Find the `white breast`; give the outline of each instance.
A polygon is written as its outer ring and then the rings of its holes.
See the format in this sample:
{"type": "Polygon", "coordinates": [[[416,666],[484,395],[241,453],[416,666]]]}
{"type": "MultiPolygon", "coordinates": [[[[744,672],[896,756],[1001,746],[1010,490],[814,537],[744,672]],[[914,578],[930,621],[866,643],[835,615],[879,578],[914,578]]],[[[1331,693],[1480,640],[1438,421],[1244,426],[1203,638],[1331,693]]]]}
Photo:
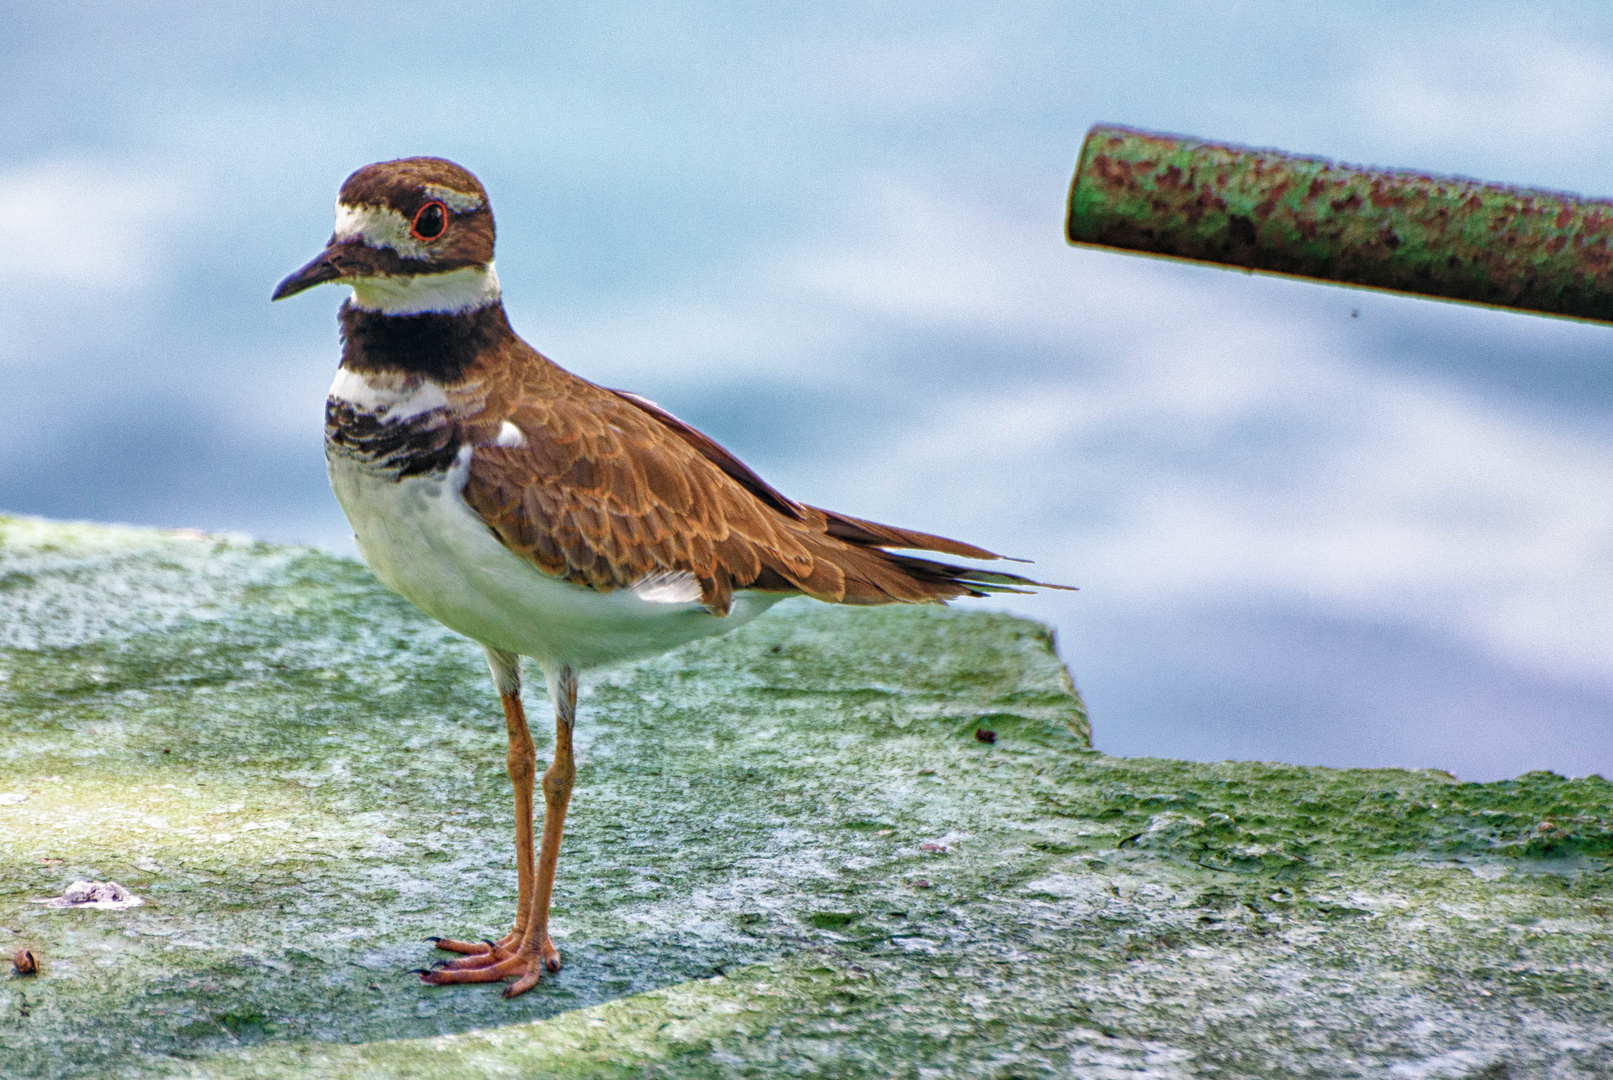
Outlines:
{"type": "Polygon", "coordinates": [[[434,410],[449,407],[450,403],[442,385],[432,380],[376,373],[362,374],[340,367],[328,392],[328,398],[362,413],[370,414],[383,423],[401,422],[434,410]]]}
{"type": "Polygon", "coordinates": [[[363,560],[383,583],[450,628],[480,642],[539,660],[543,664],[585,668],[661,653],[689,641],[735,629],[783,598],[777,594],[739,592],[727,617],[715,617],[685,591],[652,587],[644,590],[622,589],[603,593],[550,576],[506,549],[461,497],[472,453],[467,446],[446,476],[393,479],[345,456],[326,455],[332,488],[352,525],[363,560]]]}

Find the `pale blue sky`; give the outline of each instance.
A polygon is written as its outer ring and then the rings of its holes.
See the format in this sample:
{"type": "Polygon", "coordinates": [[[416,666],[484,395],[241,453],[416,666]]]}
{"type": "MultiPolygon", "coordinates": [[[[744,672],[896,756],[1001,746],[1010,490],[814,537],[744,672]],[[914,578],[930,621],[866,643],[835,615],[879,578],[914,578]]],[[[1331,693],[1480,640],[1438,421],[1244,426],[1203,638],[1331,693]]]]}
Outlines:
{"type": "Polygon", "coordinates": [[[1586,193],[1613,194],[1613,12],[1600,4],[1065,4],[619,5],[549,9],[447,4],[6,5],[0,48],[0,326],[0,389],[8,403],[0,453],[0,509],[57,516],[234,530],[352,550],[322,474],[320,406],[337,357],[334,287],[271,308],[269,289],[324,241],[339,181],[367,161],[423,152],[455,158],[485,180],[499,221],[499,271],[517,330],[586,378],[646,393],[707,430],[796,497],[1033,556],[1040,572],[1084,591],[1011,605],[1058,627],[1064,654],[1091,702],[1099,746],[1115,753],[1440,767],[1477,780],[1546,767],[1577,775],[1613,766],[1613,330],[1069,249],[1060,236],[1062,201],[1084,130],[1097,121],[1586,193]]]}

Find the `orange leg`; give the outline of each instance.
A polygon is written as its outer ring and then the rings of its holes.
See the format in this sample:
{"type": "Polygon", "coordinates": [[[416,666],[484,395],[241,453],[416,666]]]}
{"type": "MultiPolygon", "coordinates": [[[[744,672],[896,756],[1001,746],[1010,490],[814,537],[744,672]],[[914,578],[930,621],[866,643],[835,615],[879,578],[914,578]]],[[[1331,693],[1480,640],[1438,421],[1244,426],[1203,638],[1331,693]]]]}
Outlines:
{"type": "MultiPolygon", "coordinates": [[[[510,998],[538,984],[544,971],[557,972],[561,965],[560,954],[548,934],[548,917],[565,817],[575,778],[572,743],[577,687],[575,670],[562,668],[546,673],[556,713],[555,754],[542,782],[546,805],[542,842],[537,854],[535,875],[523,874],[516,930],[504,940],[421,975],[424,981],[433,985],[500,981],[513,975],[517,981],[504,992],[510,998]]],[[[533,756],[528,756],[524,806],[521,783],[516,779],[518,832],[517,846],[523,869],[531,866],[533,853],[531,825],[533,756]]],[[[511,780],[517,777],[515,727],[511,722],[511,780]]],[[[510,696],[505,696],[507,721],[511,715],[510,696]]],[[[514,698],[514,714],[520,716],[519,697],[514,698]]],[[[440,948],[464,944],[438,942],[440,948]]]]}
{"type": "Polygon", "coordinates": [[[507,765],[515,796],[516,838],[516,855],[518,874],[518,900],[514,929],[498,941],[463,941],[441,938],[430,938],[439,949],[478,956],[493,954],[507,957],[523,938],[531,902],[533,886],[533,794],[536,756],[517,685],[512,691],[501,693],[509,741],[507,765]]]}

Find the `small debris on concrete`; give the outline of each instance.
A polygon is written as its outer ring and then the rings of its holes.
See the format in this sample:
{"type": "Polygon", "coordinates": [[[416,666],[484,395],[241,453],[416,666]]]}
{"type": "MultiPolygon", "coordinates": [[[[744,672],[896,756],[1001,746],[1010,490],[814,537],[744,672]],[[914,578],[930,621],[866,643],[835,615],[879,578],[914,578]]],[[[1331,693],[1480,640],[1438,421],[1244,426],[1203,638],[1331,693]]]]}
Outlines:
{"type": "Polygon", "coordinates": [[[69,884],[60,897],[41,898],[33,901],[54,908],[92,908],[110,910],[121,910],[142,905],[145,901],[116,882],[96,882],[80,880],[69,884]]]}
{"type": "Polygon", "coordinates": [[[995,730],[981,728],[977,728],[974,733],[974,737],[977,741],[988,744],[994,744],[998,735],[995,730]]]}
{"type": "Polygon", "coordinates": [[[13,958],[13,965],[18,974],[28,976],[36,974],[38,970],[38,961],[36,956],[30,949],[24,948],[17,951],[13,958]]]}
{"type": "Polygon", "coordinates": [[[925,852],[937,854],[946,853],[948,849],[944,844],[929,842],[924,842],[919,845],[921,850],[925,852]]]}
{"type": "Polygon", "coordinates": [[[15,792],[5,792],[0,794],[0,805],[17,805],[26,802],[28,798],[27,793],[15,792]]]}

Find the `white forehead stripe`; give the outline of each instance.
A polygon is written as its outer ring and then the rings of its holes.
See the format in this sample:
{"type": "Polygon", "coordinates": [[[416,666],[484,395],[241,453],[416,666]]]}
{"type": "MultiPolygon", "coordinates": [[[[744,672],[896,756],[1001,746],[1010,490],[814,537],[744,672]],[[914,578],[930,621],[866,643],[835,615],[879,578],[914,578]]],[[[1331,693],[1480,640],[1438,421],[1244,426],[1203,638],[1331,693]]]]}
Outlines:
{"type": "Polygon", "coordinates": [[[462,192],[441,185],[427,184],[422,186],[421,191],[430,198],[439,200],[456,213],[465,213],[481,209],[485,202],[479,194],[462,192]]]}
{"type": "Polygon", "coordinates": [[[335,240],[340,241],[361,240],[367,247],[391,249],[404,258],[415,259],[428,259],[431,253],[429,245],[417,241],[411,234],[409,221],[390,207],[370,204],[352,205],[337,202],[335,217],[335,240]]]}
{"type": "Polygon", "coordinates": [[[356,308],[388,315],[408,315],[430,313],[456,314],[478,309],[497,302],[502,294],[494,265],[489,263],[484,266],[469,266],[447,272],[353,279],[346,281],[354,290],[350,304],[356,308]]]}

